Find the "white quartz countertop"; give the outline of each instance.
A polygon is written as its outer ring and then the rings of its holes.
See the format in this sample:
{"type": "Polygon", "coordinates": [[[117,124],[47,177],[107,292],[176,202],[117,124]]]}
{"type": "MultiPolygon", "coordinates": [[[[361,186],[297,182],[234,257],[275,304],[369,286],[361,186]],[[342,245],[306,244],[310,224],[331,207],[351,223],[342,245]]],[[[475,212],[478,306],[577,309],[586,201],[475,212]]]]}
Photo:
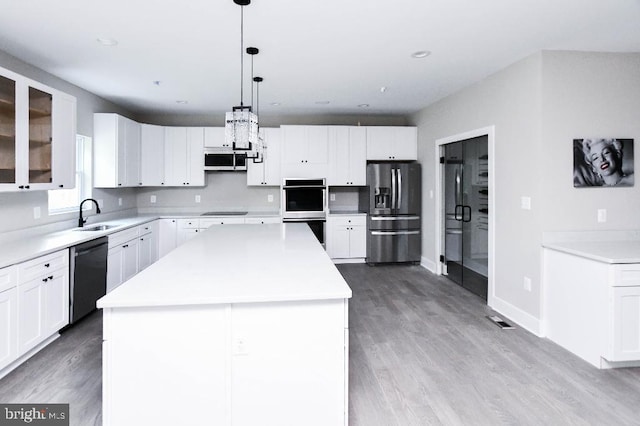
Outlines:
{"type": "Polygon", "coordinates": [[[211,228],[177,248],[99,300],[98,308],[171,306],[211,304],[246,303],[336,299],[351,298],[351,290],[313,234],[305,224],[297,223],[259,225],[228,225],[211,228]]]}
{"type": "MultiPolygon", "coordinates": [[[[91,215],[91,223],[85,224],[85,228],[90,228],[96,225],[111,225],[111,229],[100,231],[80,231],[81,228],[71,228],[54,232],[46,232],[24,238],[16,239],[6,242],[0,243],[0,268],[6,267],[26,261],[94,239],[162,218],[176,219],[185,218],[201,218],[228,217],[223,213],[215,216],[201,216],[201,213],[167,214],[154,214],[140,215],[104,221],[100,221],[100,215],[91,215]]],[[[242,218],[279,216],[279,213],[269,212],[250,212],[245,215],[237,216],[242,218]]]]}
{"type": "Polygon", "coordinates": [[[544,248],[551,249],[586,258],[606,263],[615,264],[619,264],[640,263],[640,240],[619,240],[615,241],[580,241],[558,242],[542,244],[544,248]]]}
{"type": "MultiPolygon", "coordinates": [[[[99,223],[114,226],[108,230],[98,231],[81,231],[82,228],[75,228],[33,236],[26,238],[5,243],[0,245],[0,268],[8,266],[22,262],[85,242],[97,238],[151,221],[157,219],[157,217],[145,216],[138,216],[101,222],[99,223]]],[[[93,223],[84,225],[87,229],[97,224],[93,223]]]]}

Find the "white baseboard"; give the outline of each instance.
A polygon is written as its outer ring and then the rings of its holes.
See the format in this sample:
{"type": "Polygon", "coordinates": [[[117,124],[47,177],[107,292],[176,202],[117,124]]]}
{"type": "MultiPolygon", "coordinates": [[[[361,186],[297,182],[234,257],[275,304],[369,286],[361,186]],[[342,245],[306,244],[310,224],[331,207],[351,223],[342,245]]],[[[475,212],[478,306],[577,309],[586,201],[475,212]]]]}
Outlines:
{"type": "Polygon", "coordinates": [[[436,263],[429,259],[425,257],[421,257],[421,260],[420,265],[431,272],[435,274],[437,270],[436,263]]]}
{"type": "Polygon", "coordinates": [[[542,322],[541,320],[505,301],[504,300],[494,296],[491,300],[489,306],[496,311],[515,323],[539,337],[543,337],[542,322]]]}

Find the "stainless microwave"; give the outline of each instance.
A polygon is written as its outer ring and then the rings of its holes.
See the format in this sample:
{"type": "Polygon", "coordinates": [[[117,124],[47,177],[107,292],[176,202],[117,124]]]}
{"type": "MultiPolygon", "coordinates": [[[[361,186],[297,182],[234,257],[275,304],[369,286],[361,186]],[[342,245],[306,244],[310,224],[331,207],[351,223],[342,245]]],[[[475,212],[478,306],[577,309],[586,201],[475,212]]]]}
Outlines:
{"type": "Polygon", "coordinates": [[[227,148],[206,148],[204,152],[204,171],[247,171],[247,153],[234,151],[227,148]]]}

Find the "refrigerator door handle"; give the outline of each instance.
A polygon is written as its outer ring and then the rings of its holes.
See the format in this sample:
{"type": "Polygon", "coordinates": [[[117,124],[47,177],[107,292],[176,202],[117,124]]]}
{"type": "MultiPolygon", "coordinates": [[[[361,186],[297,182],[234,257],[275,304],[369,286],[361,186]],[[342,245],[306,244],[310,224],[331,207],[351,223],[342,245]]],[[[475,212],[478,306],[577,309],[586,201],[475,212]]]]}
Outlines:
{"type": "Polygon", "coordinates": [[[397,193],[398,191],[397,198],[397,204],[396,208],[401,210],[402,206],[402,174],[401,169],[396,169],[397,171],[397,193]]]}
{"type": "Polygon", "coordinates": [[[419,220],[421,216],[372,216],[370,217],[371,221],[390,221],[409,220],[419,220]]]}
{"type": "Polygon", "coordinates": [[[411,231],[371,231],[371,235],[383,236],[387,235],[391,236],[396,235],[416,235],[420,234],[420,230],[415,230],[411,231]]]}
{"type": "Polygon", "coordinates": [[[391,197],[391,209],[393,210],[397,208],[397,203],[396,199],[397,195],[396,190],[397,183],[396,178],[396,169],[391,169],[391,192],[392,190],[391,197]]]}

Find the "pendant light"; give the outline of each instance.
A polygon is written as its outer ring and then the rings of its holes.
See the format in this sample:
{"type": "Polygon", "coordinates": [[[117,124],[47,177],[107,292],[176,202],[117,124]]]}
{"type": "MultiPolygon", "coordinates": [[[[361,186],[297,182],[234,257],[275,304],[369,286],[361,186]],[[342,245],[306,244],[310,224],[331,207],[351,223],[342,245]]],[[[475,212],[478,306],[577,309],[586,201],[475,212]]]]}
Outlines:
{"type": "MultiPolygon", "coordinates": [[[[257,125],[257,137],[256,141],[252,144],[252,148],[246,155],[248,159],[252,159],[256,163],[261,162],[263,145],[261,140],[260,133],[259,125],[257,125]]],[[[254,106],[254,93],[253,82],[255,81],[254,74],[254,57],[259,53],[259,49],[255,47],[247,47],[246,52],[251,58],[251,105],[254,106]]],[[[259,121],[259,116],[257,106],[255,112],[256,118],[256,123],[260,122],[259,121]]]]}
{"type": "MultiPolygon", "coordinates": [[[[264,141],[264,135],[260,132],[260,128],[258,128],[258,139],[256,152],[257,154],[256,158],[252,158],[254,163],[262,163],[264,160],[264,154],[267,147],[264,141]]],[[[256,84],[256,114],[259,118],[259,83],[265,80],[261,77],[257,76],[252,79],[256,84]]]]}
{"type": "Polygon", "coordinates": [[[252,0],[233,0],[235,4],[239,5],[241,8],[240,42],[241,46],[240,65],[240,105],[233,107],[231,112],[227,112],[225,116],[225,139],[226,143],[231,145],[234,150],[243,150],[247,151],[252,150],[253,145],[257,143],[258,137],[258,123],[257,116],[253,114],[251,105],[245,106],[243,102],[244,50],[244,7],[250,4],[252,0]]]}

